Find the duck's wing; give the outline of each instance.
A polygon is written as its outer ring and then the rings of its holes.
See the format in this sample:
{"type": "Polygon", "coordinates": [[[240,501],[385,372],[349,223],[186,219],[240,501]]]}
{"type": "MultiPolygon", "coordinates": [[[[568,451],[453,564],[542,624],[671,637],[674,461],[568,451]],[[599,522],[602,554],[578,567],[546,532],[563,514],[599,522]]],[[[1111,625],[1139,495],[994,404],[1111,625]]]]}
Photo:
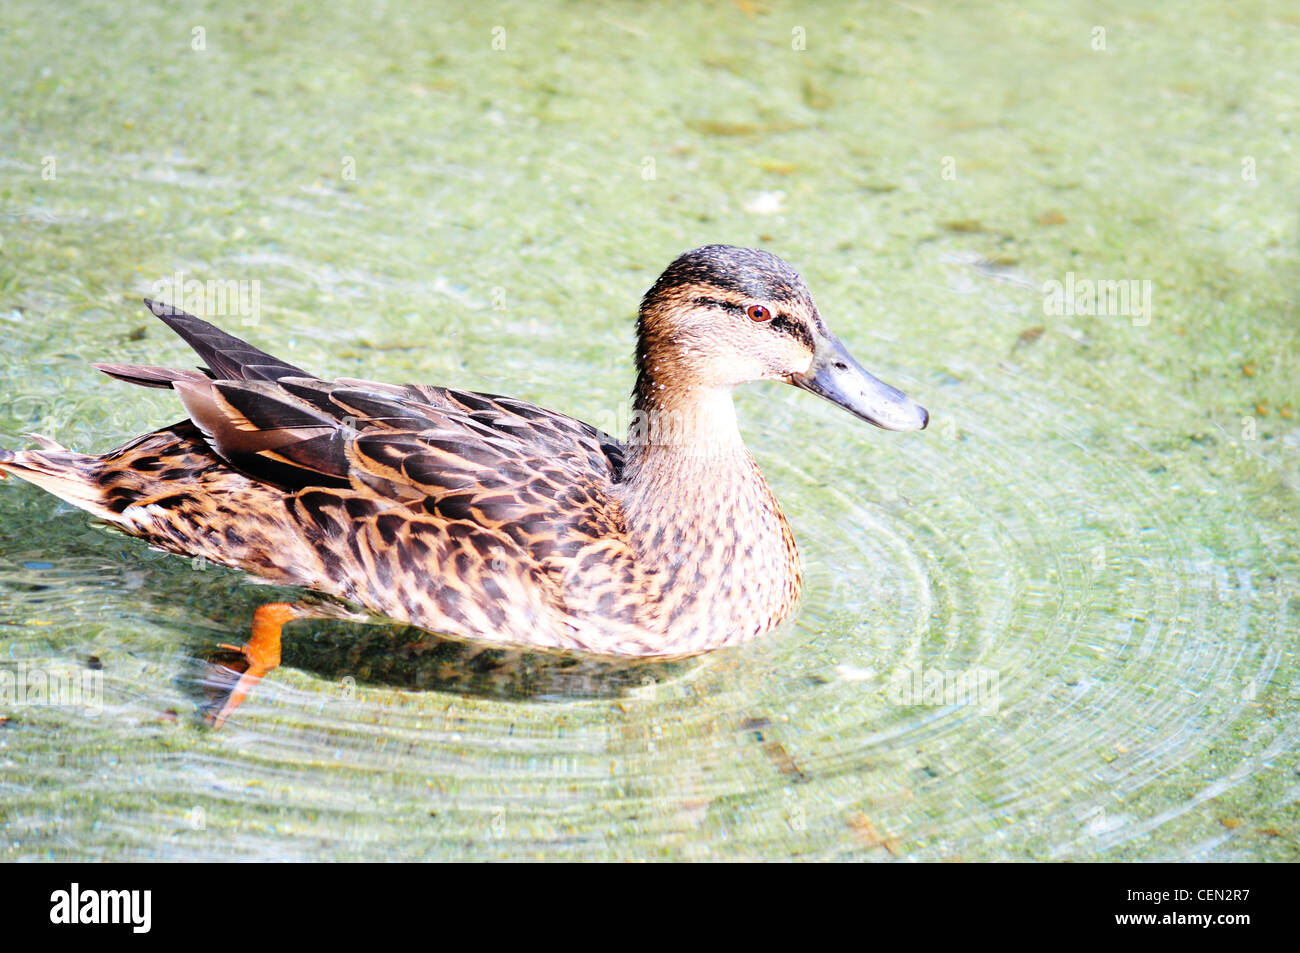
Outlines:
{"type": "Polygon", "coordinates": [[[93,365],[110,376],[144,386],[167,388],[179,379],[221,378],[235,380],[276,380],[285,376],[312,377],[309,373],[262,351],[205,321],[162,302],[144,299],[146,307],[191,346],[206,365],[199,373],[152,366],[100,363],[93,365]]]}
{"type": "Polygon", "coordinates": [[[616,439],[580,421],[512,398],[422,385],[398,386],[347,378],[327,382],[257,349],[191,315],[150,306],[193,347],[207,366],[198,372],[128,365],[97,365],[113,377],[142,385],[175,388],[214,457],[197,486],[175,487],[157,473],[137,473],[129,459],[117,464],[124,500],[130,486],[134,513],[140,513],[134,531],[173,551],[206,554],[216,561],[266,574],[266,551],[275,554],[274,529],[236,560],[228,544],[213,549],[188,528],[222,520],[223,508],[288,511],[295,538],[281,546],[312,586],[437,631],[514,643],[584,648],[562,619],[597,607],[613,626],[632,623],[637,600],[611,602],[610,592],[627,589],[643,576],[628,545],[622,511],[611,488],[620,480],[624,451],[616,439]],[[149,488],[175,508],[149,507],[149,488]]]}
{"type": "Polygon", "coordinates": [[[426,385],[394,385],[349,378],[326,381],[260,350],[193,315],[147,299],[144,303],[195,350],[206,366],[196,371],[141,365],[95,364],[110,377],[141,385],[176,389],[191,417],[219,456],[248,474],[287,487],[354,485],[365,478],[370,463],[383,457],[382,446],[389,438],[403,445],[418,435],[435,455],[457,457],[473,472],[495,464],[508,466],[511,457],[550,459],[599,480],[619,482],[623,464],[623,448],[617,439],[574,418],[514,398],[426,385]]]}

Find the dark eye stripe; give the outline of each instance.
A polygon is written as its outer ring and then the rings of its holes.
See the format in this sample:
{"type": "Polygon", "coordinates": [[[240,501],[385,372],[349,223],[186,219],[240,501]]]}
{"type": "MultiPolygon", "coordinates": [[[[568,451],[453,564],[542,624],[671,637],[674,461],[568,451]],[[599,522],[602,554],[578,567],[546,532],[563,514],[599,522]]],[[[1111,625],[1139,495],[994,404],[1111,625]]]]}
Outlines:
{"type": "Polygon", "coordinates": [[[695,306],[721,309],[733,313],[743,313],[744,307],[734,302],[718,299],[706,297],[697,297],[692,300],[695,306]]]}
{"type": "MultiPolygon", "coordinates": [[[[803,324],[795,320],[787,313],[773,313],[768,326],[779,332],[790,336],[801,342],[811,350],[816,348],[813,335],[803,324]]],[[[693,298],[693,304],[700,307],[718,308],[734,314],[744,314],[748,310],[743,306],[731,301],[702,296],[693,298]]]]}
{"type": "Polygon", "coordinates": [[[772,318],[770,325],[773,329],[797,339],[811,350],[815,348],[814,340],[810,331],[801,323],[794,320],[787,313],[779,313],[772,318]]]}

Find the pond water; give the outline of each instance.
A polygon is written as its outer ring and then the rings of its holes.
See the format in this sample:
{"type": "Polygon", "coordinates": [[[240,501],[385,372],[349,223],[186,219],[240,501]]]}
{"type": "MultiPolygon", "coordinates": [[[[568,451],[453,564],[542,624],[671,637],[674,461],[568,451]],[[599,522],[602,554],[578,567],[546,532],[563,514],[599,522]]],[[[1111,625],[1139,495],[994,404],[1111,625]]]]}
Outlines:
{"type": "Polygon", "coordinates": [[[604,666],[430,644],[416,631],[306,622],[289,629],[285,663],[219,733],[196,722],[195,657],[242,634],[267,590],[234,573],[155,553],[18,480],[0,486],[0,670],[86,678],[100,705],[0,705],[0,857],[8,859],[517,859],[1300,860],[1297,526],[1297,220],[1300,17],[1288,3],[1088,5],[1064,14],[1055,3],[711,4],[661,11],[632,4],[501,5],[473,16],[395,1],[320,8],[270,1],[222,12],[11,0],[0,12],[0,323],[0,445],[21,448],[36,431],[77,449],[102,450],[181,417],[175,395],[114,384],[87,366],[92,360],[189,365],[189,353],[138,301],[173,278],[242,282],[258,296],[215,320],[262,347],[323,375],[450,384],[523,397],[611,428],[626,418],[635,302],[663,266],[682,250],[713,241],[766,247],[801,270],[827,319],[863,364],[929,407],[929,431],[885,434],[791,387],[751,385],[736,400],[746,438],[792,521],[806,564],[806,594],[795,622],[750,645],[672,666],[604,666]],[[1090,307],[1083,282],[1122,282],[1090,307]]]}

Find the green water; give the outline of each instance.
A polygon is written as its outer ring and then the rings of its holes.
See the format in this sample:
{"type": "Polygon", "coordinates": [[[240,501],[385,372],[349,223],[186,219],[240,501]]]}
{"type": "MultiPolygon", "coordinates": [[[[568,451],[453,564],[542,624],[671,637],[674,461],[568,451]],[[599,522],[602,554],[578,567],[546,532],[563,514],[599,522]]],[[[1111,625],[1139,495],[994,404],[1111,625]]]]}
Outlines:
{"type": "Polygon", "coordinates": [[[414,632],[306,623],[292,630],[285,665],[220,733],[194,722],[193,656],[242,634],[264,592],[235,574],[157,555],[16,480],[0,486],[0,668],[99,674],[103,709],[13,704],[0,711],[0,858],[237,858],[1298,859],[1300,776],[1297,346],[1300,16],[1289,3],[1187,4],[703,4],[643,9],[633,4],[500,5],[476,15],[409,4],[207,6],[9,3],[0,12],[0,446],[23,447],[31,430],[98,451],[180,417],[174,395],[112,383],[86,366],[94,360],[188,365],[190,355],[137,301],[166,276],[260,282],[260,312],[216,319],[257,344],[319,374],[450,384],[518,395],[609,427],[625,413],[637,297],[676,253],[709,241],[764,246],[801,269],[828,320],[864,364],[927,405],[934,421],[924,434],[883,434],[791,387],[751,385],[737,397],[742,427],[800,538],[808,584],[798,620],[757,643],[673,668],[610,670],[423,647],[414,632]],[[1150,314],[1045,315],[1043,282],[1149,280],[1150,314]]]}

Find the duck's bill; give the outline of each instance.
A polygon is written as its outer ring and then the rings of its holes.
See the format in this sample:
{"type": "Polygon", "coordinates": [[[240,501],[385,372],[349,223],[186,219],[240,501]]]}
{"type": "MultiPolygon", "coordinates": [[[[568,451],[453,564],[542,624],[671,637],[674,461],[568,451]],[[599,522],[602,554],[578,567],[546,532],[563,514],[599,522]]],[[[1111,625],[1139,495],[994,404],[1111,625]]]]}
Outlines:
{"type": "Polygon", "coordinates": [[[812,364],[806,373],[790,378],[793,384],[822,397],[875,425],[887,430],[904,431],[924,429],[928,423],[928,413],[924,408],[901,392],[870,374],[850,355],[838,339],[827,335],[817,343],[812,364]]]}

